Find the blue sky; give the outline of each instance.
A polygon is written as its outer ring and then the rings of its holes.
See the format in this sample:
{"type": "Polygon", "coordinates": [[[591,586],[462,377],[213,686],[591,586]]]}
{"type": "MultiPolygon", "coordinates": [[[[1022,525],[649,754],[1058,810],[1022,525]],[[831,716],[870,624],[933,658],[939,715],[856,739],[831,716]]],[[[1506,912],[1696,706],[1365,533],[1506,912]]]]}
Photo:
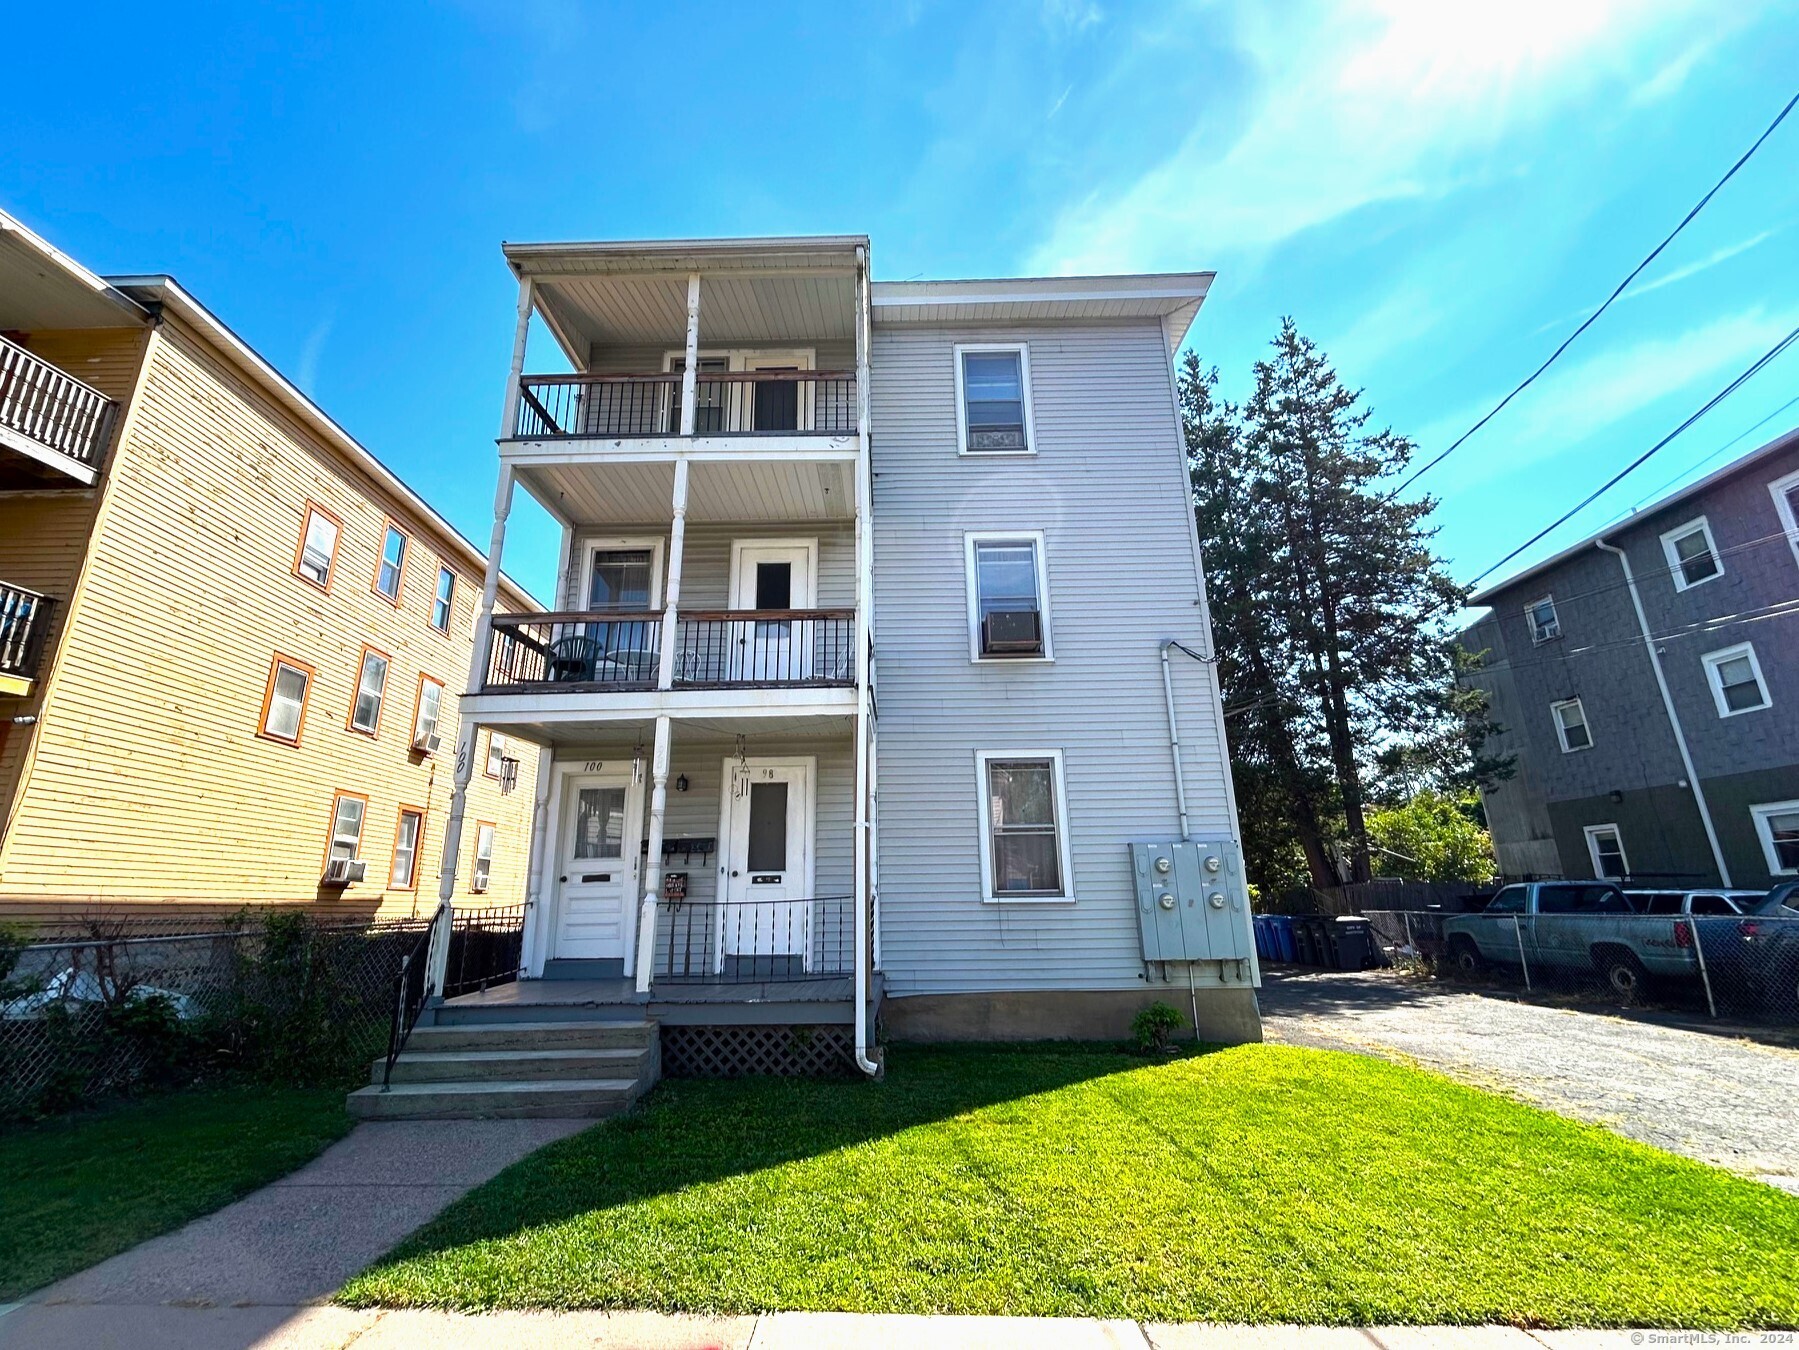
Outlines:
{"type": "MultiPolygon", "coordinates": [[[[8,135],[0,139],[0,205],[100,272],[170,271],[477,541],[486,539],[514,296],[500,240],[866,231],[880,279],[1209,268],[1220,275],[1189,340],[1237,397],[1281,315],[1293,314],[1392,425],[1433,454],[1530,370],[1678,219],[1788,99],[1799,56],[1799,5],[1676,0],[1161,4],[806,6],[802,21],[746,5],[614,7],[555,0],[466,0],[462,4],[146,6],[95,0],[75,28],[52,6],[8,15],[9,47],[45,56],[9,70],[8,135]]],[[[1799,113],[1642,279],[1535,387],[1419,486],[1441,496],[1439,548],[1462,580],[1482,570],[1678,422],[1799,321],[1799,113]]],[[[1537,551],[1546,552],[1799,422],[1797,348],[1537,551]]],[[[547,522],[526,512],[508,545],[508,569],[544,594],[555,557],[547,522]]]]}

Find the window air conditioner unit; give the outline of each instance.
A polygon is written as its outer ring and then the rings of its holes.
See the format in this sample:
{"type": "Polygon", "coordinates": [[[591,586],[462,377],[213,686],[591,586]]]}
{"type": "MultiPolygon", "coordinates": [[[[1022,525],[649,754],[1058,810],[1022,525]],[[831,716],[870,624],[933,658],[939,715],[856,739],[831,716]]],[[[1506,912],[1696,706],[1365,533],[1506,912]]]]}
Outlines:
{"type": "Polygon", "coordinates": [[[333,859],[328,862],[323,884],[330,886],[343,886],[364,881],[366,876],[367,864],[363,859],[333,859]]]}
{"type": "Polygon", "coordinates": [[[1039,611],[1033,610],[1021,611],[994,611],[985,616],[982,623],[982,650],[985,655],[1032,655],[1041,654],[1043,646],[1039,611]]]}
{"type": "Polygon", "coordinates": [[[416,738],[413,743],[413,748],[428,753],[435,753],[441,748],[441,737],[438,733],[434,732],[428,735],[422,735],[416,738]]]}

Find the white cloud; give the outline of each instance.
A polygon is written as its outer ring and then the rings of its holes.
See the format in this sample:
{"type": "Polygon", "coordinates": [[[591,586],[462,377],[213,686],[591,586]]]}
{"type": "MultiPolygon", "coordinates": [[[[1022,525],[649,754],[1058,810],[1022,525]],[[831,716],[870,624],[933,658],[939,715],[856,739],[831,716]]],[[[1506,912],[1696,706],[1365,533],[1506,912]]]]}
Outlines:
{"type": "Polygon", "coordinates": [[[1334,8],[1316,0],[1303,11],[1233,0],[1198,17],[1233,38],[1258,77],[1256,102],[1242,135],[1227,145],[1208,121],[1192,128],[1162,161],[1120,191],[1102,190],[1063,210],[1030,262],[1031,270],[1070,273],[1168,266],[1200,249],[1210,261],[1231,250],[1254,251],[1376,202],[1439,197],[1459,186],[1506,170],[1486,166],[1487,155],[1515,126],[1547,122],[1601,81],[1625,78],[1661,57],[1709,12],[1695,0],[1516,0],[1512,3],[1445,4],[1438,0],[1363,0],[1334,8]]]}
{"type": "MultiPolygon", "coordinates": [[[[1619,305],[1700,274],[1759,245],[1779,232],[1779,228],[1762,231],[1747,239],[1719,248],[1702,258],[1677,268],[1646,283],[1635,284],[1621,295],[1615,303],[1619,305]]],[[[1532,336],[1585,318],[1599,307],[1594,304],[1550,320],[1533,331],[1532,336]]]]}
{"type": "MultiPolygon", "coordinates": [[[[1689,396],[1679,404],[1669,403],[1668,429],[1799,323],[1799,310],[1771,313],[1759,306],[1669,336],[1642,339],[1564,366],[1559,364],[1452,457],[1426,485],[1441,495],[1513,475],[1522,468],[1564,455],[1632,415],[1681,393],[1689,396]]],[[[1436,422],[1418,434],[1421,458],[1433,455],[1479,419],[1499,399],[1497,392],[1436,422]]]]}

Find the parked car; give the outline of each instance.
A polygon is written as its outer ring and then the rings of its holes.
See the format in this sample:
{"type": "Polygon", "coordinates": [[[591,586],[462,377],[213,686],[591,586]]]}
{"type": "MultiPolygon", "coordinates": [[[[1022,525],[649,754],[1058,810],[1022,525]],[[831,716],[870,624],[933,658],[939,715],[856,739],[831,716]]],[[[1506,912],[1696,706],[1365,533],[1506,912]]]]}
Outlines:
{"type": "Polygon", "coordinates": [[[1645,890],[1627,889],[1624,893],[1639,914],[1686,914],[1698,916],[1725,916],[1749,913],[1766,899],[1766,892],[1734,890],[1645,890]]]}
{"type": "Polygon", "coordinates": [[[1691,923],[1641,914],[1623,890],[1611,882],[1524,882],[1503,887],[1480,914],[1446,916],[1441,925],[1446,956],[1459,968],[1473,973],[1490,965],[1525,966],[1532,971],[1598,973],[1622,1001],[1632,1004],[1641,998],[1652,979],[1690,979],[1698,975],[1691,923]]]}
{"type": "Polygon", "coordinates": [[[1762,902],[1718,934],[1718,925],[1703,925],[1704,951],[1715,984],[1725,990],[1745,992],[1754,1004],[1790,1016],[1799,1016],[1799,881],[1782,883],[1768,892],[1762,902]]]}

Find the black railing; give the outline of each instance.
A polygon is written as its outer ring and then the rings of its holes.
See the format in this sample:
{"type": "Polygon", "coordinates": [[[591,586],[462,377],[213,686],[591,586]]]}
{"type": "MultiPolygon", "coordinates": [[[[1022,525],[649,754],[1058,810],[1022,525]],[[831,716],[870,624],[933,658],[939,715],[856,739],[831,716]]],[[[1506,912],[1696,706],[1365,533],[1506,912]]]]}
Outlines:
{"type": "Polygon", "coordinates": [[[96,466],[109,436],[116,405],[105,395],[6,338],[0,336],[0,424],[87,466],[96,466]]]}
{"type": "Polygon", "coordinates": [[[532,615],[502,614],[494,615],[484,690],[499,690],[550,685],[569,690],[600,688],[654,688],[657,682],[658,652],[662,624],[660,614],[638,610],[626,610],[558,612],[532,615]]]}
{"type": "Polygon", "coordinates": [[[445,999],[515,982],[520,971],[525,907],[521,906],[458,909],[454,912],[443,993],[445,999]]]}
{"type": "MultiPolygon", "coordinates": [[[[816,435],[852,435],[858,430],[857,380],[853,371],[760,370],[735,372],[702,372],[695,384],[695,436],[816,435]]],[[[683,376],[666,374],[523,376],[514,433],[518,439],[635,438],[680,435],[683,376]]]]}
{"type": "Polygon", "coordinates": [[[767,610],[698,612],[679,616],[674,685],[689,687],[766,687],[854,685],[854,609],[833,610],[767,610]]]}
{"type": "Polygon", "coordinates": [[[656,964],[653,979],[666,981],[724,983],[788,982],[840,977],[854,972],[855,928],[853,901],[849,896],[790,900],[663,901],[659,908],[656,964]]]}
{"type": "Polygon", "coordinates": [[[53,616],[54,600],[35,592],[0,582],[0,674],[29,679],[36,677],[53,616]]]}
{"type": "Polygon", "coordinates": [[[451,917],[450,906],[440,904],[429,925],[412,943],[403,957],[397,978],[383,1078],[383,1088],[390,1086],[392,1071],[427,1002],[431,961],[437,946],[447,940],[451,917]]]}

